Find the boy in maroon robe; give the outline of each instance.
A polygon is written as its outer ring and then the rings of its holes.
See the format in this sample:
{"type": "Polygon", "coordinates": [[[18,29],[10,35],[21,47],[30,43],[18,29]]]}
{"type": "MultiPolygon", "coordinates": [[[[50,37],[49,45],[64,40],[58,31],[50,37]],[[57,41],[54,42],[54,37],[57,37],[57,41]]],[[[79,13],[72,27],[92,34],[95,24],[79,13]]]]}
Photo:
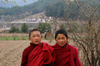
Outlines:
{"type": "Polygon", "coordinates": [[[29,35],[29,39],[31,42],[29,47],[28,45],[28,47],[24,49],[22,56],[21,66],[54,66],[55,55],[54,54],[54,49],[47,44],[48,43],[41,42],[41,39],[42,37],[39,30],[35,29],[34,29],[30,31],[29,35]]]}
{"type": "Polygon", "coordinates": [[[62,29],[61,29],[57,31],[56,30],[55,39],[57,43],[56,44],[52,46],[55,50],[56,56],[55,62],[55,66],[81,66],[80,59],[79,61],[78,55],[78,51],[75,47],[70,45],[67,43],[68,39],[68,36],[66,31],[62,29]]]}

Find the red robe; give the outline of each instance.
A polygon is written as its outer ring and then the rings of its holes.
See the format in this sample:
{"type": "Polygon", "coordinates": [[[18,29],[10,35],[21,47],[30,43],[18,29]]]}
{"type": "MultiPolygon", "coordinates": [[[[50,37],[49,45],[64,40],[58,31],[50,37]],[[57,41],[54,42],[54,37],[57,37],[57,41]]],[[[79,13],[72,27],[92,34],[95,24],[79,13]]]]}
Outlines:
{"type": "Polygon", "coordinates": [[[55,50],[56,55],[55,66],[81,66],[81,64],[78,57],[78,50],[74,47],[68,44],[64,47],[61,47],[57,44],[52,46],[55,50]]]}
{"type": "MultiPolygon", "coordinates": [[[[34,49],[28,54],[27,59],[27,61],[28,62],[24,63],[22,59],[22,63],[21,66],[54,66],[54,62],[55,58],[54,49],[51,47],[46,43],[42,43],[34,47],[34,49]],[[23,64],[27,64],[25,65],[23,64]]],[[[24,55],[23,54],[23,56],[24,56],[24,55]]],[[[23,57],[22,56],[22,58],[23,58],[23,57]]]]}

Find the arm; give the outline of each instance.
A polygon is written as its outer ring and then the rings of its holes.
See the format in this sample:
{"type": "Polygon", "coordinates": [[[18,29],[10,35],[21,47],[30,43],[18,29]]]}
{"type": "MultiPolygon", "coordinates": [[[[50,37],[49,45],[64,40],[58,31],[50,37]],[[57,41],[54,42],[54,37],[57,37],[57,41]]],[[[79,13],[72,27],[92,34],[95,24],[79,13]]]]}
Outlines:
{"type": "Polygon", "coordinates": [[[78,54],[78,50],[76,48],[76,58],[74,59],[75,63],[75,66],[82,66],[79,59],[78,54]]]}
{"type": "Polygon", "coordinates": [[[82,66],[80,62],[79,57],[77,56],[74,61],[75,61],[75,66],[82,66]]]}
{"type": "Polygon", "coordinates": [[[22,66],[27,66],[27,60],[28,56],[26,52],[25,51],[24,49],[22,56],[21,65],[22,66]]]}

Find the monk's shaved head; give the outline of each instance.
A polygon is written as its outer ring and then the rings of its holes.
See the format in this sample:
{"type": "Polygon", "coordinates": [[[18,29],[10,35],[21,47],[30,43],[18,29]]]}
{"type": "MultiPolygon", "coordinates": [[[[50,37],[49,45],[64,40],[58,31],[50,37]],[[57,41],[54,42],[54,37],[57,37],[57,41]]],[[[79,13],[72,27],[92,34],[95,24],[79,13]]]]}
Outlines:
{"type": "Polygon", "coordinates": [[[57,32],[56,30],[55,36],[55,40],[58,34],[63,34],[67,37],[65,38],[68,38],[67,32],[65,30],[61,29],[60,28],[57,32]]]}

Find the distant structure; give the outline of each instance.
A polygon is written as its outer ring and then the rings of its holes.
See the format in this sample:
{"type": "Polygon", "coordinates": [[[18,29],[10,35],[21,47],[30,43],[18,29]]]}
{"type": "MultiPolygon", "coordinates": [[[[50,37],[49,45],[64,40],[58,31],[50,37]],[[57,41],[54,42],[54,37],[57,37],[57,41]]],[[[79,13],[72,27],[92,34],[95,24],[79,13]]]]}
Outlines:
{"type": "Polygon", "coordinates": [[[37,27],[39,24],[40,23],[28,22],[0,22],[0,30],[11,30],[9,29],[13,26],[17,28],[21,29],[22,25],[23,23],[24,25],[24,23],[28,26],[29,30],[37,28],[37,27]]]}
{"type": "Polygon", "coordinates": [[[55,36],[49,31],[48,30],[45,34],[45,39],[47,39],[48,40],[53,38],[55,36]]]}
{"type": "Polygon", "coordinates": [[[37,27],[39,23],[29,22],[13,22],[12,21],[11,26],[14,26],[20,29],[21,29],[23,23],[24,25],[24,23],[29,27],[27,28],[31,29],[35,28],[33,29],[37,28],[37,27]]]}

